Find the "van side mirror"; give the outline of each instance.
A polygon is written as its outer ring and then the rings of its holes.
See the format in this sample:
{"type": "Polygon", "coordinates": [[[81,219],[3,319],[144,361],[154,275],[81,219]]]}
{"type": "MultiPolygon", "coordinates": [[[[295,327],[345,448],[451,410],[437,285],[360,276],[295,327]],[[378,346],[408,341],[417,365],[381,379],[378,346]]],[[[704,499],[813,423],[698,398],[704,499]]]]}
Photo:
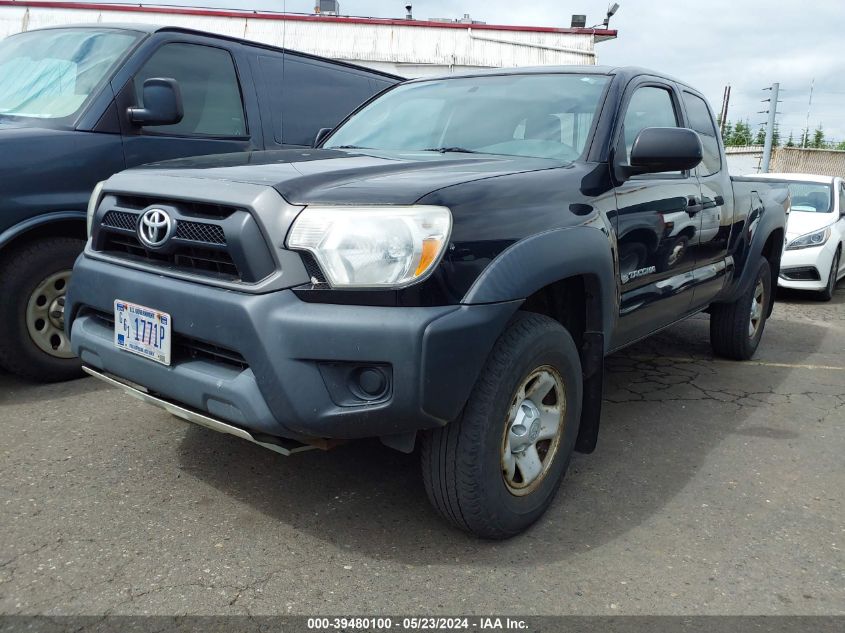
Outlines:
{"type": "Polygon", "coordinates": [[[635,140],[631,151],[630,164],[627,170],[629,175],[681,171],[689,170],[694,168],[703,160],[703,150],[701,140],[695,131],[685,128],[655,128],[642,129],[635,140]]]}
{"type": "Polygon", "coordinates": [[[328,136],[333,130],[333,128],[321,128],[317,133],[311,147],[317,148],[328,136]]]}
{"type": "Polygon", "coordinates": [[[129,108],[128,112],[131,122],[137,125],[150,126],[177,124],[183,120],[184,112],[181,92],[177,80],[167,78],[150,78],[145,81],[143,87],[143,108],[129,108]]]}

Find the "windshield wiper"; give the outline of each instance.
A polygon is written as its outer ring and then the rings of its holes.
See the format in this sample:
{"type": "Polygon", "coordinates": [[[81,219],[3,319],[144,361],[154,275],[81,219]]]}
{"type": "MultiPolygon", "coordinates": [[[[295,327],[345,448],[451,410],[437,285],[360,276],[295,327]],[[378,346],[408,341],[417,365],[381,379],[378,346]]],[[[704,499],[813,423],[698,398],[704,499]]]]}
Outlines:
{"type": "Polygon", "coordinates": [[[477,154],[482,153],[475,150],[459,147],[441,147],[437,148],[427,148],[420,151],[429,151],[443,153],[462,153],[477,154]]]}
{"type": "Polygon", "coordinates": [[[340,145],[342,146],[331,147],[325,149],[360,149],[362,150],[371,149],[373,148],[369,148],[355,145],[340,145]]]}

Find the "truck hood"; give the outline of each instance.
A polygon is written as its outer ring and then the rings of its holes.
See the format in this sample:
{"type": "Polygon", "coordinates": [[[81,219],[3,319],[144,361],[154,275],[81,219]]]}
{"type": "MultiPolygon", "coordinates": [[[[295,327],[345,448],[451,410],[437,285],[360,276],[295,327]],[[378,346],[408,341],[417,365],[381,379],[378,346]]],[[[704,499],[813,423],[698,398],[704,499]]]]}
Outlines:
{"type": "Polygon", "coordinates": [[[813,232],[833,224],[835,219],[835,212],[824,213],[801,211],[793,208],[788,217],[787,230],[787,238],[790,239],[813,232]]]}
{"type": "Polygon", "coordinates": [[[146,171],[148,175],[179,176],[273,186],[290,204],[411,204],[428,194],[443,188],[476,180],[517,173],[561,167],[568,164],[557,160],[493,155],[427,152],[394,152],[367,150],[342,150],[302,149],[230,154],[176,160],[153,164],[132,171],[146,171]]]}

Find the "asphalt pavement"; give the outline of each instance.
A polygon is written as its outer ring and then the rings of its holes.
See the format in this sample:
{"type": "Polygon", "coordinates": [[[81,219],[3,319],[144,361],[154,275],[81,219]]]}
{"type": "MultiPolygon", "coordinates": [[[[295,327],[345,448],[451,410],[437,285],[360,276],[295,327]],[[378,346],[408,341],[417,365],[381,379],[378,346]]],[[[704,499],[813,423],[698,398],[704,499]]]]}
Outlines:
{"type": "Polygon", "coordinates": [[[714,359],[709,349],[707,316],[696,317],[610,358],[599,448],[593,455],[577,455],[550,512],[528,533],[506,542],[483,542],[446,526],[430,508],[423,489],[417,456],[398,454],[375,441],[350,444],[328,452],[313,451],[286,458],[246,442],[187,424],[89,378],[59,385],[34,385],[0,374],[0,613],[49,614],[628,614],[845,614],[845,286],[842,282],[833,302],[824,304],[795,293],[780,298],[755,360],[744,364],[714,359]]]}

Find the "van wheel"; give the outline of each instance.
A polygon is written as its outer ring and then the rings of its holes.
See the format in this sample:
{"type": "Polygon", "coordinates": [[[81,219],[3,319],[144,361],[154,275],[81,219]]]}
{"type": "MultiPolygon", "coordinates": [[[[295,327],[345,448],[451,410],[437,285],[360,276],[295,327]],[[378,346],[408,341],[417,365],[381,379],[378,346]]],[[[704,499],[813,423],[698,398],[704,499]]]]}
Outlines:
{"type": "Polygon", "coordinates": [[[837,282],[837,278],[841,254],[841,250],[837,250],[832,263],[826,288],[820,292],[820,299],[827,302],[832,300],[835,290],[837,282]]]}
{"type": "Polygon", "coordinates": [[[717,355],[736,360],[748,360],[754,355],[760,342],[766,322],[770,305],[773,300],[772,291],[771,269],[768,261],[764,258],[759,261],[754,283],[742,296],[732,303],[712,304],[710,314],[710,335],[711,347],[717,355]]]}
{"type": "Polygon", "coordinates": [[[504,539],[524,531],[543,514],[555,496],[571,457],[578,431],[582,399],[582,377],[579,355],[571,336],[559,323],[543,315],[520,312],[513,319],[494,347],[460,418],[445,427],[429,431],[423,435],[421,457],[425,487],[430,500],[438,512],[453,525],[483,538],[504,539]]]}
{"type": "Polygon", "coordinates": [[[0,364],[4,369],[27,379],[44,382],[54,382],[73,379],[82,376],[80,363],[71,352],[69,336],[64,329],[64,313],[65,299],[74,261],[84,247],[84,240],[58,237],[46,239],[31,243],[8,253],[0,266],[0,324],[0,364]]]}

